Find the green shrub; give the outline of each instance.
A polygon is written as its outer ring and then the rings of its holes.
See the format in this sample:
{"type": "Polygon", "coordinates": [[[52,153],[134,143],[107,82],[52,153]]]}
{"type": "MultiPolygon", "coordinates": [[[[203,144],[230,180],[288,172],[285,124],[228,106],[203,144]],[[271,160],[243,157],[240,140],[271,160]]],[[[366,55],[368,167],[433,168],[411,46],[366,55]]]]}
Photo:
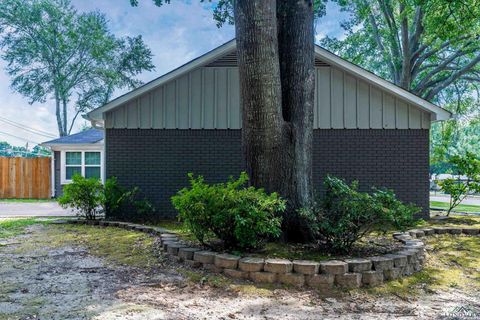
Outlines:
{"type": "Polygon", "coordinates": [[[134,203],[134,199],[139,191],[138,187],[129,190],[119,185],[117,181],[116,177],[111,177],[106,180],[104,186],[104,190],[105,196],[103,205],[105,210],[106,217],[113,217],[121,215],[121,211],[128,205],[134,203]]]}
{"type": "Polygon", "coordinates": [[[439,181],[435,181],[440,185],[442,191],[450,195],[449,207],[447,211],[447,216],[449,216],[452,210],[456,207],[469,195],[480,192],[480,159],[477,158],[475,154],[468,152],[464,156],[457,155],[447,159],[451,169],[449,171],[453,174],[458,176],[458,178],[449,178],[439,181]],[[459,176],[465,176],[466,180],[461,180],[459,176]]]}
{"type": "Polygon", "coordinates": [[[301,212],[302,216],[307,219],[311,231],[314,237],[324,243],[328,250],[344,253],[350,251],[354,243],[373,230],[381,230],[385,231],[394,228],[403,229],[413,223],[413,216],[420,210],[412,205],[405,205],[397,199],[392,191],[376,189],[370,194],[358,191],[358,182],[354,181],[350,186],[339,178],[327,176],[324,182],[326,190],[325,198],[310,208],[301,212]]]}
{"type": "Polygon", "coordinates": [[[87,179],[76,173],[72,178],[72,183],[68,184],[63,187],[63,195],[58,198],[58,203],[64,208],[70,207],[74,209],[79,216],[84,216],[85,218],[90,220],[95,219],[102,210],[102,205],[104,202],[104,197],[103,186],[100,180],[95,178],[87,179]]]}
{"type": "Polygon", "coordinates": [[[230,179],[227,183],[209,184],[205,183],[202,176],[195,177],[189,173],[190,187],[180,190],[172,199],[173,206],[179,211],[179,219],[183,220],[187,226],[200,242],[205,243],[205,239],[210,236],[214,236],[222,240],[225,247],[230,248],[249,249],[259,247],[265,239],[279,237],[281,233],[281,218],[276,214],[285,210],[286,204],[276,193],[266,194],[264,190],[246,186],[248,181],[247,173],[242,173],[238,180],[230,179]]]}
{"type": "Polygon", "coordinates": [[[136,187],[130,190],[120,186],[117,182],[116,177],[112,177],[106,180],[104,186],[99,179],[95,178],[87,179],[77,174],[72,179],[72,183],[64,186],[63,191],[63,195],[57,200],[63,208],[70,207],[76,211],[78,215],[83,216],[87,219],[96,219],[103,210],[107,218],[117,218],[122,216],[124,211],[135,212],[135,216],[141,216],[141,220],[151,220],[152,215],[155,211],[154,207],[146,198],[138,200],[139,188],[136,187]]]}

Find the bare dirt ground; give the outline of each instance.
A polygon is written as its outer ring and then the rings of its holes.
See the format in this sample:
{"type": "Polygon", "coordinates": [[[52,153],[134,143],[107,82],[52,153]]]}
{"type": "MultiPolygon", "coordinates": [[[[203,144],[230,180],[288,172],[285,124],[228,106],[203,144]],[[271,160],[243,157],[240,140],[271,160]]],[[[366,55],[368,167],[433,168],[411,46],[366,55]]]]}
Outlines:
{"type": "Polygon", "coordinates": [[[210,277],[197,271],[191,271],[166,260],[160,255],[156,257],[156,268],[144,268],[112,262],[108,257],[92,253],[85,243],[74,244],[70,241],[62,241],[62,234],[67,235],[60,225],[33,225],[22,235],[0,241],[0,319],[207,319],[434,319],[441,318],[455,307],[469,305],[480,309],[479,292],[452,287],[445,290],[425,290],[420,294],[408,298],[393,294],[383,294],[365,289],[346,292],[333,291],[327,294],[309,290],[299,290],[281,287],[257,287],[245,282],[233,282],[222,277],[210,277]]]}

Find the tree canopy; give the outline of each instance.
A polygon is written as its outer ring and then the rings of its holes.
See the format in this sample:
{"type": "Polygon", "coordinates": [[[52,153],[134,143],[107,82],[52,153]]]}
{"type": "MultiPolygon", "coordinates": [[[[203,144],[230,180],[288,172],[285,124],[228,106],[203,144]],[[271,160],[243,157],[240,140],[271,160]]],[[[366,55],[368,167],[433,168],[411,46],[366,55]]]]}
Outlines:
{"type": "Polygon", "coordinates": [[[28,98],[30,103],[38,102],[43,103],[52,98],[56,104],[56,115],[59,134],[63,136],[71,132],[78,115],[107,102],[116,89],[123,88],[133,89],[142,83],[135,77],[143,71],[154,69],[151,50],[143,43],[142,36],[118,38],[109,31],[105,16],[98,12],[78,13],[72,6],[69,0],[1,0],[0,5],[0,45],[3,50],[2,57],[7,63],[6,71],[11,76],[13,89],[28,98]],[[69,116],[68,112],[73,109],[74,113],[69,116]]]}
{"type": "Polygon", "coordinates": [[[464,86],[480,82],[480,18],[480,2],[476,0],[454,1],[432,0],[333,0],[345,11],[350,12],[350,20],[341,24],[347,33],[343,40],[326,37],[321,43],[343,57],[372,71],[402,87],[428,100],[442,102],[441,94],[457,85],[464,86]]]}

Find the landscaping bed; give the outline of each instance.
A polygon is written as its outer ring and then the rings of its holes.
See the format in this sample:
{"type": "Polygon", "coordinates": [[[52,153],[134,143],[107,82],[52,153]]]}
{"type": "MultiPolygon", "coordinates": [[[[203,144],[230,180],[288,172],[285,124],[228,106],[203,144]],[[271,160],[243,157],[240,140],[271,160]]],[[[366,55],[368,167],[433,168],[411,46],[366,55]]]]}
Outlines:
{"type": "Polygon", "coordinates": [[[273,258],[262,258],[250,255],[242,257],[238,255],[204,250],[198,247],[193,247],[186,242],[182,242],[174,232],[165,228],[110,221],[91,221],[77,220],[72,223],[86,223],[94,225],[119,227],[153,234],[159,237],[161,246],[166,253],[175,260],[193,268],[201,268],[214,273],[222,273],[229,277],[248,280],[258,283],[278,283],[294,286],[307,286],[322,289],[327,289],[335,286],[348,289],[357,288],[363,286],[376,286],[382,284],[384,280],[394,280],[406,275],[410,275],[421,270],[425,261],[425,245],[419,238],[439,234],[465,235],[477,237],[480,232],[480,227],[439,227],[416,229],[403,233],[392,233],[393,238],[402,244],[402,250],[394,253],[366,258],[341,259],[317,261],[293,260],[273,258]]]}

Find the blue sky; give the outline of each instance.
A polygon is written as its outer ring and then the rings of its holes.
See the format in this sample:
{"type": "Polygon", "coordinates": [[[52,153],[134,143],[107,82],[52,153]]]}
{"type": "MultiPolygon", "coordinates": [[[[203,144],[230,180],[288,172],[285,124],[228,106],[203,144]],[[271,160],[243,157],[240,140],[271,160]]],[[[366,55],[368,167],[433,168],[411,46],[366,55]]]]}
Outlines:
{"type": "MultiPolygon", "coordinates": [[[[154,5],[152,0],[140,0],[140,6],[131,8],[128,0],[72,0],[72,4],[80,11],[90,11],[97,10],[105,14],[108,18],[111,31],[118,36],[131,36],[142,35],[146,44],[150,47],[154,55],[153,62],[156,67],[155,71],[143,73],[139,78],[143,81],[147,82],[161,75],[226,42],[234,37],[234,26],[226,26],[217,28],[212,18],[212,12],[208,4],[201,4],[199,0],[183,1],[175,1],[171,4],[159,8],[154,5]]],[[[30,106],[26,99],[11,90],[9,78],[4,71],[5,63],[0,60],[0,117],[9,119],[33,128],[42,130],[57,135],[53,101],[48,101],[43,104],[36,103],[30,106]]],[[[326,35],[341,37],[342,31],[340,24],[346,17],[334,4],[327,4],[327,16],[316,22],[316,38],[319,39],[326,35]]],[[[28,139],[30,148],[37,142],[48,140],[46,137],[30,133],[0,121],[0,141],[6,141],[15,145],[25,145],[28,139]],[[6,134],[18,136],[24,139],[18,139],[6,134]]],[[[78,131],[85,121],[77,121],[74,131],[78,131]]]]}

